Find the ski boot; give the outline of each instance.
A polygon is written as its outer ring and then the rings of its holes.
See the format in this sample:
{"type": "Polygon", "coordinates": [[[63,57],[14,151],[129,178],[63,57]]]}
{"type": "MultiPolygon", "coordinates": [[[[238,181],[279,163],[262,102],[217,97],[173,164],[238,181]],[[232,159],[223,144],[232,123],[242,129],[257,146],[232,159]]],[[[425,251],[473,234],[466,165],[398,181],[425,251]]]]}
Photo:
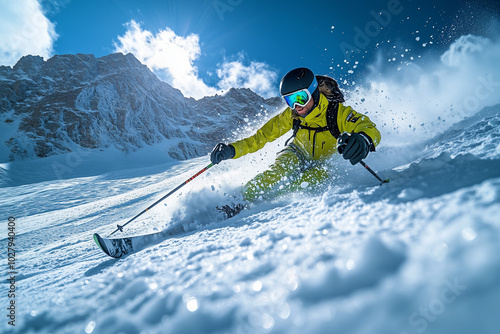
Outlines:
{"type": "Polygon", "coordinates": [[[220,207],[218,206],[215,208],[219,211],[224,214],[226,219],[233,217],[242,211],[246,206],[242,204],[238,204],[234,205],[224,205],[220,207]]]}

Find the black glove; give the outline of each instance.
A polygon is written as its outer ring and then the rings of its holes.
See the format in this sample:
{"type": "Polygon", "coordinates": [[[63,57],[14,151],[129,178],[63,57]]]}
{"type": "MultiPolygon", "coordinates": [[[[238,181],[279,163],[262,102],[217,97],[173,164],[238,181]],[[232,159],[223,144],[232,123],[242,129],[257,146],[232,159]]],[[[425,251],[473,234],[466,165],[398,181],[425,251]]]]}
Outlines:
{"type": "Polygon", "coordinates": [[[371,144],[369,140],[365,135],[358,133],[344,133],[338,138],[337,145],[338,154],[342,154],[343,158],[350,161],[353,166],[358,163],[368,155],[371,144]]]}
{"type": "Polygon", "coordinates": [[[218,143],[215,147],[211,153],[211,157],[210,157],[212,164],[219,164],[222,160],[231,159],[235,156],[236,152],[235,153],[235,148],[231,145],[227,145],[223,143],[218,143]]]}

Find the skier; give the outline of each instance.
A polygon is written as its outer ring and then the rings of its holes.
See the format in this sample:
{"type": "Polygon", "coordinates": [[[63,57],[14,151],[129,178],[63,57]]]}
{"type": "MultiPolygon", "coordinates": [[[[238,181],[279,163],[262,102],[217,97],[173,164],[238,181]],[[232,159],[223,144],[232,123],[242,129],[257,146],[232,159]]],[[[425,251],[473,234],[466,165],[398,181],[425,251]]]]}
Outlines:
{"type": "MultiPolygon", "coordinates": [[[[242,192],[243,198],[246,203],[272,198],[285,192],[299,189],[302,184],[317,185],[328,179],[328,171],[324,163],[326,159],[338,152],[353,165],[358,163],[368,155],[379,144],[381,136],[375,125],[368,117],[357,112],[350,107],[343,105],[344,97],[334,79],[326,76],[315,76],[309,68],[297,68],[288,72],[282,79],[280,85],[280,93],[288,106],[285,110],[271,119],[252,136],[229,144],[221,143],[217,144],[211,154],[211,163],[218,164],[225,159],[236,159],[250,153],[255,152],[293,129],[293,134],[268,170],[256,176],[243,187],[242,192]]],[[[234,206],[225,205],[219,209],[229,218],[240,212],[246,205],[238,204],[234,206]]]]}

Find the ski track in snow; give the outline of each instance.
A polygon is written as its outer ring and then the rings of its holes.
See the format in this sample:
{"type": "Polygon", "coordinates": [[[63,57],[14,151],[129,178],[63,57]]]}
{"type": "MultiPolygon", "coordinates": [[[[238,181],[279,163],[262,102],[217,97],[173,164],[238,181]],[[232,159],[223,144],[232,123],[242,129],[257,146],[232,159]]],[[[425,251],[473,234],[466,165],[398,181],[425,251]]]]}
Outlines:
{"type": "MultiPolygon", "coordinates": [[[[92,241],[94,231],[105,235],[205,166],[209,160],[205,157],[183,162],[170,162],[151,168],[114,171],[100,175],[39,182],[0,189],[2,213],[16,213],[17,284],[17,329],[23,333],[417,333],[495,333],[500,324],[495,310],[500,299],[500,153],[498,148],[500,117],[498,108],[473,124],[447,131],[432,144],[402,148],[418,152],[404,163],[391,166],[388,161],[400,160],[391,157],[395,150],[385,146],[366,160],[383,177],[391,177],[391,183],[380,187],[375,179],[361,168],[337,159],[339,174],[332,184],[319,191],[299,193],[256,205],[225,221],[213,210],[215,206],[231,201],[230,193],[271,162],[277,147],[266,148],[267,155],[225,162],[215,167],[133,223],[125,230],[131,235],[169,228],[182,221],[182,232],[118,260],[108,258],[92,241]]],[[[1,304],[6,305],[4,283],[1,304]]],[[[9,330],[4,318],[1,331],[9,330]]]]}

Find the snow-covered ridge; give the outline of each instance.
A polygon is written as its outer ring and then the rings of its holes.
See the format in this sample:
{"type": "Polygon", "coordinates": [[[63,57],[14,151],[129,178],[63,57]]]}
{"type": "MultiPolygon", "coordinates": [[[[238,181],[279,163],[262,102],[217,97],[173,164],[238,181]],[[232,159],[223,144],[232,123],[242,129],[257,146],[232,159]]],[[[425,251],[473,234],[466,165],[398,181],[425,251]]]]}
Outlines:
{"type": "Polygon", "coordinates": [[[131,152],[148,145],[164,143],[164,152],[174,159],[185,159],[206,154],[215,143],[228,137],[248,119],[269,111],[273,112],[282,102],[278,99],[264,99],[248,89],[232,89],[222,96],[218,95],[197,100],[185,98],[180,91],[161,81],[131,54],[113,54],[99,58],[92,55],[79,54],[75,55],[57,55],[45,61],[39,56],[24,56],[12,67],[0,66],[0,126],[2,134],[0,138],[0,161],[44,157],[66,153],[82,148],[99,149],[113,147],[125,152],[131,152]]]}

